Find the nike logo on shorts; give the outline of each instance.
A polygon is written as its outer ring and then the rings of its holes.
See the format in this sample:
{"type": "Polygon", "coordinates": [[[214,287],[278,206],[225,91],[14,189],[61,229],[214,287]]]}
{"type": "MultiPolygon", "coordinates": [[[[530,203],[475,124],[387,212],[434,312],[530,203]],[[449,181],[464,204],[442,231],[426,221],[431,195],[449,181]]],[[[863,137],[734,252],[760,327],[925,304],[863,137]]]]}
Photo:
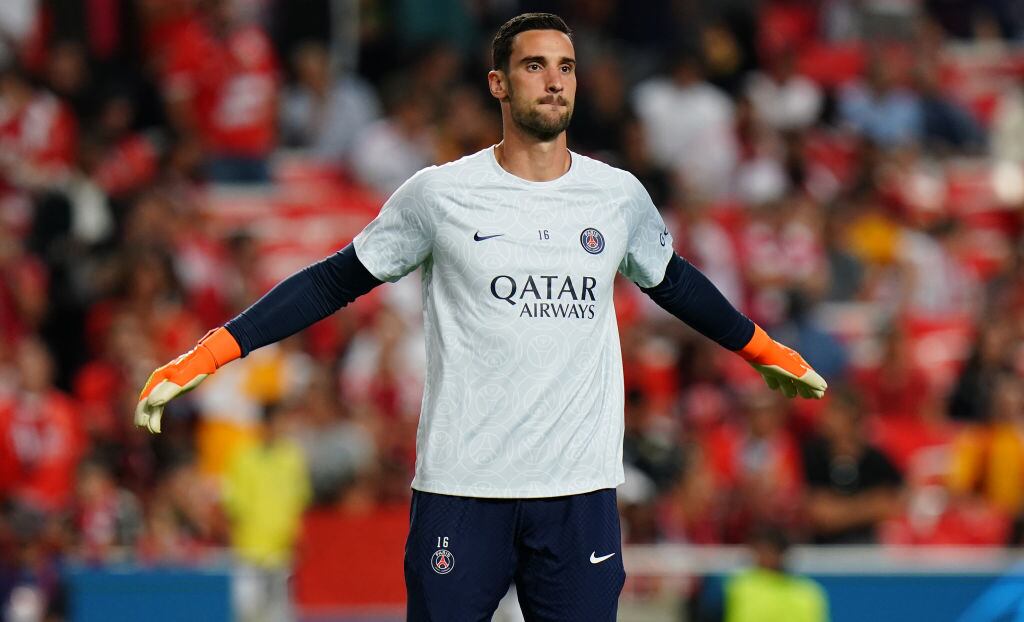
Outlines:
{"type": "Polygon", "coordinates": [[[613,553],[599,557],[596,557],[596,550],[590,554],[590,562],[593,564],[598,564],[614,556],[617,553],[613,553]]]}
{"type": "Polygon", "coordinates": [[[479,242],[480,241],[488,240],[489,239],[503,236],[505,234],[498,234],[483,236],[480,235],[478,230],[474,235],[474,240],[479,242]]]}

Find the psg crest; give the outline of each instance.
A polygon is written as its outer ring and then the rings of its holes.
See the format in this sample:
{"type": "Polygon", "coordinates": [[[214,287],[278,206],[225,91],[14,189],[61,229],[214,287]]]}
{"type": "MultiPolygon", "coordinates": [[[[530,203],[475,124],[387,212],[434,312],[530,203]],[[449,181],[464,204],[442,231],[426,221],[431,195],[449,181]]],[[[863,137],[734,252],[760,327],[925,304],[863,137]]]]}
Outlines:
{"type": "Polygon", "coordinates": [[[596,228],[585,228],[581,234],[580,238],[581,244],[586,251],[591,254],[598,254],[602,252],[605,246],[605,242],[602,234],[596,228]]]}
{"type": "Polygon", "coordinates": [[[448,549],[439,549],[432,555],[431,563],[433,570],[437,573],[442,575],[447,574],[453,570],[454,566],[454,556],[448,549]]]}

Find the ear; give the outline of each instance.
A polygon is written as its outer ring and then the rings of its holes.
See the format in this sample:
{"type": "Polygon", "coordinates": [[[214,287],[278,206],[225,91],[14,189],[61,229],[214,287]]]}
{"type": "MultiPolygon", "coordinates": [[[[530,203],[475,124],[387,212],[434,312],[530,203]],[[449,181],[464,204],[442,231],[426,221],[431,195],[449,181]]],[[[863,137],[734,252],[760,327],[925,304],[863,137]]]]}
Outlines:
{"type": "Polygon", "coordinates": [[[506,81],[507,77],[503,71],[499,70],[490,70],[487,75],[489,89],[492,96],[499,100],[504,101],[508,96],[506,81]]]}

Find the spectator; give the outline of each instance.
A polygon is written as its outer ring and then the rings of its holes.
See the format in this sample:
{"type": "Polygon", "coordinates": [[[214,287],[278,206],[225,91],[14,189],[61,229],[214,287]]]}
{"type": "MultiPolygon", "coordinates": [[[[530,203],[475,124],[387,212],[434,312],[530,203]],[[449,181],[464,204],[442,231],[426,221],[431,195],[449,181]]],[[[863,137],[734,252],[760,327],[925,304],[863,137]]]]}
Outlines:
{"type": "Polygon", "coordinates": [[[971,275],[961,260],[964,237],[962,225],[955,220],[947,219],[933,224],[927,232],[917,228],[903,228],[898,245],[901,267],[905,281],[901,286],[906,311],[915,315],[929,317],[970,316],[978,301],[980,292],[977,279],[971,275]]]}
{"type": "Polygon", "coordinates": [[[75,161],[77,145],[77,122],[70,110],[51,93],[35,89],[23,69],[13,64],[0,69],[0,104],[5,112],[0,122],[0,193],[8,194],[18,190],[46,190],[58,187],[65,181],[75,161]]]}
{"type": "Polygon", "coordinates": [[[5,556],[0,569],[9,564],[12,572],[0,586],[0,614],[6,622],[62,622],[68,612],[68,601],[65,584],[61,575],[65,552],[70,535],[64,517],[21,508],[15,508],[3,517],[9,526],[8,532],[13,540],[9,557],[5,556]]]}
{"type": "MultiPolygon", "coordinates": [[[[49,281],[48,272],[45,265],[38,256],[28,252],[21,238],[9,227],[0,224],[0,343],[10,348],[22,338],[36,331],[42,324],[48,309],[47,289],[49,281]]],[[[0,400],[4,396],[0,390],[0,400]]]]}
{"type": "Polygon", "coordinates": [[[737,147],[732,125],[733,105],[726,95],[704,80],[702,61],[693,52],[680,52],[674,56],[669,75],[651,78],[638,85],[633,94],[634,107],[645,128],[647,142],[657,163],[681,176],[697,192],[711,198],[721,197],[727,192],[732,172],[738,157],[737,147]],[[679,114],[679,110],[686,110],[688,114],[679,114]]]}
{"type": "Polygon", "coordinates": [[[137,499],[131,492],[119,487],[111,471],[102,462],[95,460],[86,460],[79,466],[74,521],[77,533],[81,534],[80,553],[85,559],[101,562],[111,557],[116,548],[134,549],[142,526],[141,508],[137,499]]]}
{"type": "Polygon", "coordinates": [[[769,58],[765,71],[754,71],[748,79],[746,93],[752,102],[757,117],[777,131],[790,131],[807,129],[816,123],[821,113],[822,105],[822,90],[811,80],[797,73],[796,68],[796,51],[790,46],[769,58]]]}
{"type": "Polygon", "coordinates": [[[46,74],[46,84],[70,109],[78,120],[92,120],[97,113],[97,91],[89,67],[85,49],[76,42],[68,40],[55,43],[51,47],[47,61],[46,74]]]}
{"type": "Polygon", "coordinates": [[[780,202],[763,205],[753,212],[743,232],[744,269],[750,288],[750,311],[755,320],[771,326],[781,323],[790,311],[788,305],[794,294],[802,294],[813,299],[824,289],[827,268],[821,219],[814,203],[809,197],[793,192],[780,202]]]}
{"type": "Polygon", "coordinates": [[[289,583],[293,551],[299,536],[302,516],[311,496],[309,477],[300,446],[287,436],[292,423],[278,405],[270,404],[264,410],[264,430],[261,442],[238,453],[228,468],[224,485],[224,504],[230,523],[232,548],[238,559],[235,580],[236,611],[240,622],[254,622],[268,620],[287,622],[293,619],[289,583]]]}
{"type": "Polygon", "coordinates": [[[736,240],[720,219],[715,218],[714,206],[686,188],[676,193],[672,205],[675,209],[666,218],[666,223],[673,231],[673,236],[679,252],[711,279],[727,299],[738,308],[747,308],[740,253],[736,240]]]}
{"type": "Polygon", "coordinates": [[[962,500],[982,499],[1008,517],[1017,518],[1024,512],[1024,454],[1024,381],[1013,373],[1003,372],[995,374],[992,380],[991,397],[985,422],[968,426],[955,441],[948,483],[951,492],[962,500]]]}
{"type": "Polygon", "coordinates": [[[164,467],[160,472],[156,483],[149,495],[145,528],[138,542],[137,558],[146,563],[185,564],[195,564],[205,561],[213,548],[225,545],[224,526],[221,521],[218,488],[213,481],[200,477],[195,464],[186,457],[164,467]]]}
{"type": "Polygon", "coordinates": [[[132,195],[147,187],[156,178],[162,142],[157,132],[136,132],[137,114],[135,98],[131,88],[111,88],[99,101],[95,129],[84,137],[83,143],[92,150],[90,162],[84,167],[102,191],[112,198],[124,198],[132,195]]]}
{"type": "Polygon", "coordinates": [[[219,374],[197,391],[195,397],[200,414],[194,442],[197,453],[199,470],[206,476],[218,476],[223,474],[239,452],[252,445],[259,437],[260,419],[264,404],[281,402],[295,397],[306,387],[309,379],[309,358],[292,340],[252,353],[221,378],[219,374]]]}
{"type": "Polygon", "coordinates": [[[573,114],[571,136],[574,149],[602,159],[624,151],[622,142],[626,124],[635,116],[628,100],[621,61],[617,55],[604,54],[587,62],[583,83],[588,92],[581,97],[573,114]]]}
{"type": "Polygon", "coordinates": [[[1011,85],[998,97],[993,115],[989,134],[991,138],[989,142],[992,156],[999,160],[1007,160],[1019,163],[1024,162],[1024,89],[1019,85],[1011,85]]]}
{"type": "Polygon", "coordinates": [[[836,302],[854,302],[862,296],[865,278],[866,267],[861,259],[849,247],[847,240],[851,213],[855,208],[842,202],[834,207],[825,211],[824,218],[823,242],[825,247],[828,275],[826,279],[828,287],[824,295],[825,300],[836,302]]]}
{"type": "Polygon", "coordinates": [[[724,580],[724,587],[714,580],[706,582],[697,607],[696,622],[757,622],[769,620],[785,620],[789,622],[826,622],[830,619],[827,595],[820,585],[810,579],[793,574],[786,569],[786,557],[790,544],[790,537],[783,529],[775,526],[761,525],[750,537],[749,544],[754,560],[754,567],[737,573],[724,580]],[[715,593],[720,586],[723,593],[715,593]]]}
{"type": "Polygon", "coordinates": [[[435,140],[434,133],[429,123],[432,112],[420,97],[413,96],[397,83],[391,86],[390,95],[385,98],[389,114],[386,118],[370,125],[359,134],[352,150],[352,166],[359,180],[371,187],[383,196],[388,196],[417,171],[435,161],[435,140]]]}
{"type": "Polygon", "coordinates": [[[784,405],[772,395],[752,391],[742,396],[736,424],[721,425],[709,435],[705,444],[710,462],[715,474],[717,487],[730,496],[730,510],[727,522],[727,542],[733,543],[746,541],[754,524],[770,519],[781,524],[795,524],[797,518],[796,511],[802,486],[798,446],[786,428],[788,414],[784,405]]]}
{"type": "Polygon", "coordinates": [[[725,586],[725,622],[740,622],[783,619],[794,622],[827,622],[829,618],[827,597],[821,586],[809,579],[790,574],[785,570],[785,558],[789,545],[789,536],[779,528],[764,527],[754,533],[750,541],[755,561],[755,568],[732,577],[725,586]]]}
{"type": "Polygon", "coordinates": [[[672,179],[669,172],[655,162],[650,154],[643,126],[637,118],[633,117],[625,121],[621,129],[622,134],[619,140],[619,166],[636,176],[648,191],[655,206],[662,209],[670,205],[673,193],[672,184],[672,179]]]}
{"type": "Polygon", "coordinates": [[[463,85],[452,88],[442,108],[444,112],[438,122],[436,159],[440,163],[453,161],[468,153],[473,153],[493,145],[501,140],[495,128],[500,127],[500,121],[496,118],[489,102],[484,101],[484,97],[480,90],[463,85]]]}
{"type": "Polygon", "coordinates": [[[959,104],[942,89],[939,80],[939,68],[934,61],[922,60],[917,66],[913,74],[914,86],[921,99],[922,122],[924,140],[933,151],[940,153],[944,151],[980,153],[986,144],[983,130],[968,109],[959,104]]]}
{"type": "Polygon", "coordinates": [[[49,353],[41,342],[31,337],[23,340],[17,347],[17,388],[12,400],[0,406],[0,497],[36,512],[64,512],[70,508],[73,496],[76,466],[83,451],[83,439],[72,401],[52,384],[53,363],[49,353]]]}
{"type": "Polygon", "coordinates": [[[993,384],[1001,373],[1013,369],[1015,350],[1022,340],[1019,331],[1008,317],[993,317],[978,323],[979,333],[968,359],[962,368],[949,400],[949,413],[952,419],[967,421],[981,422],[985,420],[990,409],[989,402],[993,393],[993,384]]]}
{"type": "Polygon", "coordinates": [[[353,420],[347,408],[339,402],[329,373],[321,366],[314,370],[309,388],[303,392],[301,401],[293,410],[303,425],[298,431],[296,437],[303,450],[309,470],[313,502],[318,505],[330,505],[344,500],[346,492],[372,469],[373,461],[376,456],[376,446],[370,430],[360,422],[353,420]]]}
{"type": "Polygon", "coordinates": [[[0,31],[3,35],[0,39],[0,64],[5,64],[15,59],[23,50],[24,45],[31,39],[34,29],[38,26],[39,14],[38,0],[13,0],[8,2],[0,3],[0,31]]]}
{"type": "Polygon", "coordinates": [[[673,433],[673,422],[667,417],[656,412],[641,391],[633,390],[626,395],[625,425],[623,457],[625,463],[631,465],[635,471],[639,481],[644,481],[661,491],[671,488],[678,479],[682,469],[684,458],[682,448],[675,440],[677,435],[673,433]]]}
{"type": "Polygon", "coordinates": [[[349,160],[358,132],[376,120],[380,114],[376,95],[372,88],[355,74],[332,76],[328,51],[322,43],[308,42],[298,47],[294,52],[292,66],[296,78],[295,84],[286,90],[282,98],[281,121],[282,142],[285,146],[307,148],[320,159],[344,164],[349,160]]]}
{"type": "Polygon", "coordinates": [[[741,97],[736,105],[735,126],[739,149],[739,158],[733,176],[733,195],[744,204],[756,207],[781,200],[789,188],[790,179],[785,168],[785,146],[777,132],[769,126],[757,115],[749,98],[741,97]]]}
{"type": "Polygon", "coordinates": [[[908,421],[917,420],[921,417],[933,391],[929,386],[928,376],[914,358],[915,340],[903,329],[894,326],[881,336],[879,365],[864,371],[859,378],[860,389],[869,413],[890,421],[908,421]]]}
{"type": "Polygon", "coordinates": [[[893,518],[900,509],[903,478],[891,460],[867,440],[863,409],[850,392],[832,387],[830,391],[832,395],[822,416],[819,436],[806,445],[803,458],[804,478],[807,489],[807,517],[812,542],[822,544],[862,544],[878,542],[878,528],[886,519],[893,518]]]}
{"type": "Polygon", "coordinates": [[[898,85],[895,68],[881,58],[873,58],[867,70],[864,81],[845,85],[840,92],[838,105],[841,121],[856,132],[884,147],[915,144],[922,138],[924,130],[924,120],[919,99],[910,91],[898,85]]]}
{"type": "Polygon", "coordinates": [[[788,319],[778,327],[775,333],[788,339],[787,343],[799,344],[800,352],[806,352],[806,360],[829,382],[836,382],[847,376],[849,357],[846,346],[838,340],[830,326],[816,317],[813,311],[813,300],[807,293],[798,291],[790,294],[787,299],[788,319]]]}
{"type": "Polygon", "coordinates": [[[197,137],[206,152],[206,173],[212,181],[242,183],[265,182],[269,180],[268,158],[276,143],[276,130],[278,87],[278,66],[270,41],[261,29],[237,18],[231,0],[207,0],[201,17],[174,31],[169,42],[161,78],[170,121],[175,130],[185,135],[197,137]]]}

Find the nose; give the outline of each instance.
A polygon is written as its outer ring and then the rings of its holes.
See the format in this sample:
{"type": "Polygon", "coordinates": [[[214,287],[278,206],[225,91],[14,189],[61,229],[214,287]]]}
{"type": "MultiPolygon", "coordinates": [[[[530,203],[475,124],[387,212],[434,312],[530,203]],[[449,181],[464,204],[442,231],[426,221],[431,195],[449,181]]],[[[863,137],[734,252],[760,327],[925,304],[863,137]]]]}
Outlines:
{"type": "Polygon", "coordinates": [[[552,94],[557,94],[562,92],[564,88],[562,82],[563,75],[562,74],[558,67],[554,67],[547,72],[547,84],[546,91],[552,94]]]}

